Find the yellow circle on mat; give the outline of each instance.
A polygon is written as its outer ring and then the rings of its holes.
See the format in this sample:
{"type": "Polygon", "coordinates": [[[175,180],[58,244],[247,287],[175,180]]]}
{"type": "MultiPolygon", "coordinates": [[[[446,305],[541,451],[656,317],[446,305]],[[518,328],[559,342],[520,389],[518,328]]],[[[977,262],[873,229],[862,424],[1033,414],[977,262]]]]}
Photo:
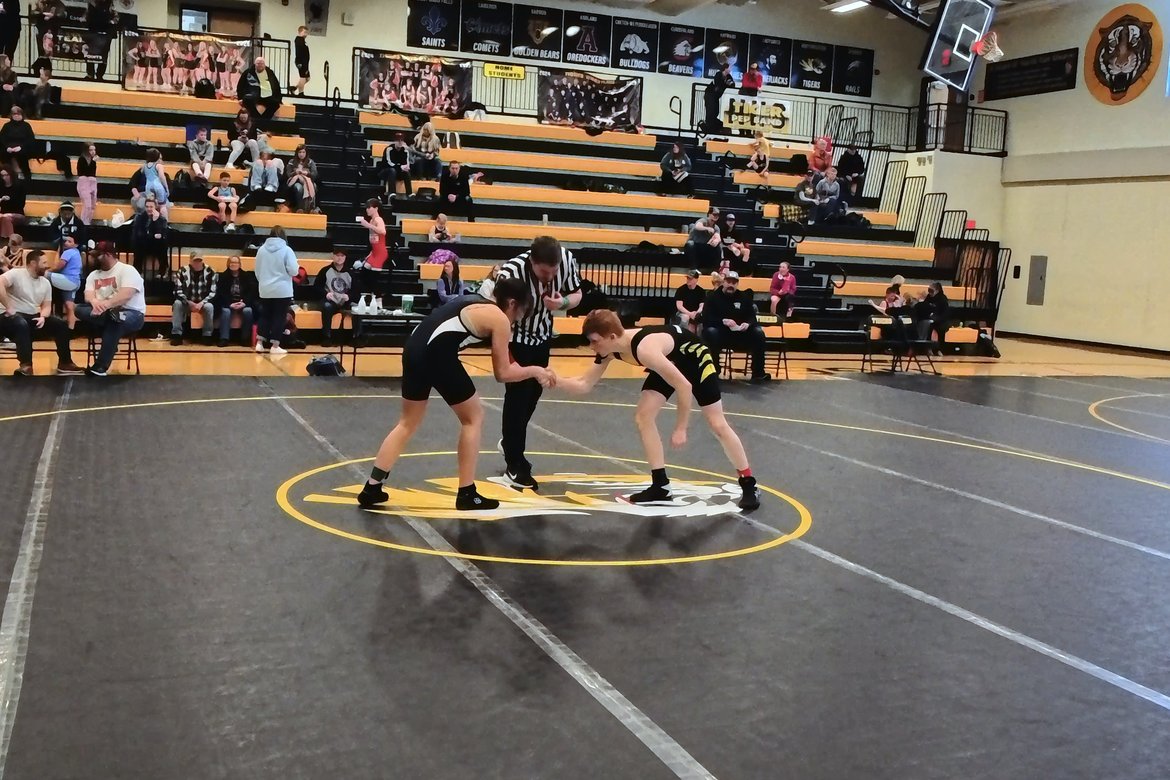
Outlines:
{"type": "MultiPolygon", "coordinates": [[[[691,563],[735,558],[771,549],[803,536],[811,526],[812,516],[808,509],[797,500],[768,486],[760,485],[761,490],[780,499],[795,509],[799,519],[797,526],[791,531],[756,545],[718,552],[667,558],[599,560],[557,560],[474,554],[392,542],[346,531],[310,517],[295,506],[289,494],[295,486],[316,475],[355,464],[371,462],[374,458],[363,458],[320,466],[292,477],[280,486],[276,494],[276,502],[290,516],[315,529],[354,541],[403,552],[440,557],[486,562],[529,565],[591,567],[616,567],[649,566],[691,563]]],[[[646,466],[645,461],[588,454],[534,452],[533,455],[556,456],[594,460],[618,461],[646,466]]],[[[673,471],[688,472],[725,481],[735,481],[718,473],[688,467],[670,466],[673,471]]],[[[451,456],[453,452],[404,453],[403,458],[440,456],[451,456]]],[[[573,475],[578,479],[589,479],[591,475],[573,475]]],[[[410,513],[404,512],[400,517],[412,517],[410,513]]],[[[453,505],[447,514],[454,515],[453,505]]]]}

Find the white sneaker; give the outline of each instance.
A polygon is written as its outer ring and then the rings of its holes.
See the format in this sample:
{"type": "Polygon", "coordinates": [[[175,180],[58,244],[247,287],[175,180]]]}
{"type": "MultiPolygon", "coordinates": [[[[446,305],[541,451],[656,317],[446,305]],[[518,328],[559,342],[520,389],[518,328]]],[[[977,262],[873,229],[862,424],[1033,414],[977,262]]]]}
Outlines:
{"type": "Polygon", "coordinates": [[[278,347],[272,347],[269,351],[269,355],[272,357],[281,357],[288,354],[288,351],[282,348],[277,346],[278,347]]]}
{"type": "Polygon", "coordinates": [[[266,350],[263,342],[259,341],[255,344],[255,352],[263,354],[266,350]]]}
{"type": "Polygon", "coordinates": [[[15,350],[16,348],[15,343],[6,338],[0,343],[0,349],[7,350],[15,350]]]}

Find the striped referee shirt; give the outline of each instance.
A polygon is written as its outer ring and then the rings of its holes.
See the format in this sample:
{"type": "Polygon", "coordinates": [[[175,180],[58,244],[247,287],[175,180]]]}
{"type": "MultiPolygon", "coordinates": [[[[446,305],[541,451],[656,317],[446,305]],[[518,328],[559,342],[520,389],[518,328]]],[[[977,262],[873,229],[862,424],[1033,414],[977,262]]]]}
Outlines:
{"type": "Polygon", "coordinates": [[[561,259],[553,282],[541,282],[532,274],[528,251],[504,263],[496,279],[516,278],[527,282],[533,297],[534,304],[530,313],[513,325],[512,341],[529,346],[538,346],[549,340],[553,330],[552,313],[543,303],[543,297],[557,291],[564,297],[581,290],[582,284],[577,262],[570,251],[561,246],[561,259]]]}

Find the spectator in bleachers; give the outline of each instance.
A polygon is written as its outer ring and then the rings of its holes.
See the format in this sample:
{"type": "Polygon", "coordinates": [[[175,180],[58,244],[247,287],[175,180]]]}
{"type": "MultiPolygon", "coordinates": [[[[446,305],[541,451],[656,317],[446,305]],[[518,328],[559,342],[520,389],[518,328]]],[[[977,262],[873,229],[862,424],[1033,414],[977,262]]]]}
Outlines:
{"type": "Polygon", "coordinates": [[[13,174],[12,168],[4,167],[0,169],[0,238],[7,238],[15,232],[15,228],[25,221],[26,188],[24,182],[13,174]]]}
{"type": "Polygon", "coordinates": [[[815,172],[810,169],[805,173],[800,182],[795,186],[793,194],[793,205],[798,212],[796,221],[807,221],[817,204],[815,172]]]}
{"type": "Polygon", "coordinates": [[[252,338],[252,328],[257,296],[257,284],[255,275],[251,272],[242,270],[241,258],[237,254],[228,258],[227,269],[218,275],[213,304],[220,317],[220,334],[218,347],[228,347],[233,315],[240,315],[241,338],[244,346],[251,346],[252,338]]]}
{"type": "Polygon", "coordinates": [[[276,193],[280,184],[280,173],[271,153],[267,150],[262,150],[257,161],[252,164],[245,180],[245,185],[250,193],[266,192],[271,193],[276,193]]]}
{"type": "Polygon", "coordinates": [[[383,268],[388,258],[387,231],[384,220],[380,214],[380,201],[374,198],[367,201],[365,209],[365,216],[359,216],[356,221],[369,231],[368,238],[371,249],[364,261],[364,265],[377,269],[383,268]]]}
{"type": "Polygon", "coordinates": [[[218,217],[227,232],[235,231],[235,221],[237,217],[240,198],[231,182],[231,176],[225,172],[220,175],[219,184],[208,192],[209,199],[216,204],[218,217]]]}
{"type": "Polygon", "coordinates": [[[304,89],[310,78],[310,52],[307,43],[308,28],[303,25],[298,27],[297,36],[293,39],[294,49],[294,65],[298,74],[298,82],[295,88],[290,86],[290,95],[304,95],[304,89]]]}
{"type": "Polygon", "coordinates": [[[780,262],[778,271],[773,275],[770,285],[770,313],[784,318],[791,317],[793,312],[796,298],[797,285],[795,276],[790,272],[790,264],[786,262],[780,262]],[[784,313],[778,315],[778,311],[784,313]]]}
{"type": "Polygon", "coordinates": [[[770,375],[764,372],[765,336],[757,321],[754,302],[738,289],[739,277],[736,272],[730,271],[724,276],[721,289],[713,291],[707,298],[703,314],[702,340],[709,348],[718,370],[719,362],[722,358],[722,349],[729,347],[738,347],[750,351],[752,363],[752,381],[766,381],[771,379],[770,375]]]}
{"type": "Polygon", "coordinates": [[[237,86],[238,97],[241,103],[261,128],[266,128],[268,121],[281,105],[282,99],[281,87],[274,71],[267,67],[264,57],[255,57],[253,66],[244,71],[237,86]]]}
{"type": "Polygon", "coordinates": [[[460,276],[458,259],[448,259],[444,264],[442,273],[436,285],[436,290],[440,303],[444,304],[456,298],[463,296],[466,292],[465,285],[460,276]]]}
{"type": "Polygon", "coordinates": [[[69,327],[72,328],[76,321],[74,305],[76,291],[80,288],[83,265],[81,252],[74,236],[69,236],[64,239],[63,247],[59,254],[56,266],[48,273],[48,278],[55,291],[56,302],[64,309],[69,327]]]}
{"type": "Polygon", "coordinates": [[[941,354],[941,349],[945,344],[945,335],[949,325],[949,301],[945,294],[941,283],[936,281],[931,283],[913,307],[917,325],[919,340],[924,341],[930,340],[932,332],[937,332],[938,336],[937,345],[933,350],[934,354],[941,354]]]}
{"type": "Polygon", "coordinates": [[[92,62],[87,60],[87,78],[91,80],[102,80],[106,74],[108,56],[112,39],[116,32],[118,16],[113,7],[113,0],[89,0],[86,10],[86,24],[91,36],[100,36],[105,38],[107,42],[104,47],[100,47],[101,57],[100,62],[92,62]]]}
{"type": "Polygon", "coordinates": [[[875,302],[871,299],[868,303],[876,310],[882,314],[890,316],[898,316],[902,314],[902,310],[905,306],[905,301],[900,292],[900,285],[895,284],[887,287],[883,299],[879,302],[875,302]]]}
{"type": "Polygon", "coordinates": [[[690,176],[692,168],[692,162],[679,143],[674,143],[671,148],[660,161],[662,189],[663,194],[683,194],[693,197],[694,191],[694,186],[690,176]]]}
{"type": "Polygon", "coordinates": [[[748,144],[753,151],[746,164],[746,169],[759,173],[765,183],[768,182],[771,151],[771,143],[765,136],[762,130],[756,130],[753,141],[748,144]]]}
{"type": "Polygon", "coordinates": [[[705,112],[705,127],[708,134],[724,132],[724,127],[719,114],[721,98],[727,89],[736,85],[730,71],[730,63],[723,63],[711,82],[707,87],[704,94],[705,112]]]}
{"type": "Polygon", "coordinates": [[[23,244],[23,237],[18,234],[13,234],[8,237],[6,245],[0,252],[0,274],[12,268],[24,266],[27,249],[26,251],[23,244]]]}
{"type": "Polygon", "coordinates": [[[168,211],[169,195],[169,180],[161,159],[161,154],[157,148],[149,148],[146,153],[144,163],[131,179],[132,206],[137,214],[145,210],[147,200],[154,200],[158,209],[165,217],[168,211]]]}
{"type": "Polygon", "coordinates": [[[702,319],[702,313],[707,292],[698,286],[698,281],[701,275],[699,270],[693,269],[687,273],[686,282],[677,289],[675,294],[676,314],[678,324],[692,333],[697,333],[702,319]]]}
{"type": "Polygon", "coordinates": [[[46,334],[55,340],[58,358],[57,375],[79,375],[84,370],[72,362],[69,328],[63,320],[52,315],[52,288],[45,276],[44,256],[39,250],[30,253],[25,266],[7,271],[0,277],[0,334],[14,342],[19,366],[14,372],[14,376],[33,376],[33,355],[32,342],[35,334],[46,334]]]}
{"type": "Polygon", "coordinates": [[[215,307],[213,303],[217,282],[218,274],[206,265],[201,250],[190,251],[189,264],[179,270],[174,283],[174,300],[172,308],[172,328],[170,341],[172,346],[178,346],[182,344],[183,331],[185,323],[196,311],[202,315],[202,335],[203,343],[210,343],[213,330],[215,307]]]}
{"type": "Polygon", "coordinates": [[[809,225],[833,221],[844,210],[844,205],[840,199],[840,184],[837,178],[837,172],[835,167],[830,166],[825,175],[816,185],[816,205],[813,209],[808,222],[809,225]]]}
{"type": "Polygon", "coordinates": [[[843,191],[840,199],[847,205],[852,206],[859,203],[863,192],[866,169],[866,163],[858,151],[855,143],[850,143],[842,154],[837,166],[838,179],[843,182],[843,191]]]}
{"type": "Polygon", "coordinates": [[[724,273],[720,270],[716,269],[711,272],[709,276],[710,290],[712,292],[717,291],[722,287],[724,273]]]}
{"type": "Polygon", "coordinates": [[[470,184],[483,175],[479,173],[471,174],[457,160],[453,160],[439,179],[439,195],[433,216],[437,217],[440,212],[445,212],[453,215],[466,217],[468,221],[475,222],[474,203],[471,195],[470,184]]]}
{"type": "Polygon", "coordinates": [[[33,155],[37,144],[37,140],[32,127],[25,119],[24,109],[19,106],[12,106],[10,113],[10,119],[0,129],[0,165],[10,166],[14,163],[19,166],[25,179],[31,177],[29,161],[33,155]]]}
{"type": "Polygon", "coordinates": [[[143,327],[146,309],[143,278],[134,267],[120,262],[108,246],[99,248],[98,259],[99,267],[88,275],[85,286],[85,303],[77,306],[77,317],[101,330],[101,345],[97,358],[85,374],[92,376],[105,377],[117,352],[120,339],[136,332],[143,327]]]}
{"type": "Polygon", "coordinates": [[[763,87],[763,78],[759,62],[753,61],[743,75],[739,92],[742,96],[756,96],[759,89],[763,87]]]}
{"type": "Polygon", "coordinates": [[[135,217],[131,227],[131,245],[134,255],[134,266],[145,273],[151,264],[156,270],[157,276],[166,278],[169,274],[169,224],[153,198],[146,197],[144,211],[135,217]]]}
{"type": "Polygon", "coordinates": [[[314,285],[323,291],[322,312],[322,346],[332,346],[333,320],[336,314],[348,310],[354,297],[355,278],[346,265],[346,255],[343,249],[335,247],[332,252],[331,263],[319,272],[314,285]]]}
{"type": "Polygon", "coordinates": [[[394,141],[386,146],[381,160],[378,167],[378,175],[383,185],[385,193],[383,200],[387,205],[396,193],[396,185],[400,180],[404,185],[404,194],[409,197],[413,192],[411,174],[411,153],[405,144],[405,135],[400,132],[395,135],[394,141]]]}
{"type": "MultiPolygon", "coordinates": [[[[14,103],[18,75],[11,65],[11,59],[5,55],[0,55],[0,115],[8,115],[14,103]]],[[[12,2],[12,0],[0,0],[0,2],[12,2]]]]}
{"type": "Polygon", "coordinates": [[[827,136],[823,136],[815,140],[812,156],[810,162],[810,167],[815,171],[819,173],[825,173],[832,164],[832,152],[831,139],[827,136]]]}
{"type": "Polygon", "coordinates": [[[82,205],[82,209],[80,217],[83,224],[90,225],[96,212],[98,196],[97,163],[99,159],[96,146],[91,142],[86,145],[83,153],[77,158],[77,193],[82,205]]]}
{"type": "Polygon", "coordinates": [[[743,276],[750,276],[752,273],[750,237],[746,234],[746,228],[739,227],[735,213],[729,212],[723,216],[723,224],[718,227],[722,246],[721,268],[733,270],[743,276]]]}
{"type": "Polygon", "coordinates": [[[274,226],[264,243],[257,252],[255,265],[261,311],[258,339],[255,348],[256,352],[263,353],[267,344],[270,355],[277,357],[287,354],[287,350],[280,347],[285,332],[288,313],[293,297],[293,277],[297,275],[299,268],[296,256],[286,241],[285,232],[280,226],[274,226]]]}
{"type": "Polygon", "coordinates": [[[190,172],[196,186],[209,186],[212,175],[212,162],[214,151],[214,146],[209,139],[209,130],[205,126],[197,129],[195,138],[186,143],[190,158],[190,172]]]}
{"type": "Polygon", "coordinates": [[[719,212],[718,208],[712,208],[705,217],[699,219],[694,224],[684,248],[691,265],[700,268],[716,268],[720,265],[722,254],[722,245],[718,226],[719,212]]]}
{"type": "Polygon", "coordinates": [[[412,149],[414,157],[412,165],[412,175],[417,178],[436,179],[440,176],[442,165],[440,154],[441,150],[441,145],[431,122],[426,122],[421,127],[419,133],[415,136],[412,149]]]}
{"type": "Polygon", "coordinates": [[[257,136],[257,128],[250,115],[246,109],[241,109],[237,114],[231,133],[231,151],[225,167],[229,169],[237,168],[236,163],[246,148],[252,161],[258,160],[260,151],[257,136]]]}
{"type": "Polygon", "coordinates": [[[17,49],[21,30],[21,14],[19,0],[0,0],[0,53],[9,59],[13,58],[17,49]]]}
{"type": "Polygon", "coordinates": [[[316,183],[318,179],[318,171],[316,163],[312,160],[305,145],[301,144],[296,148],[294,155],[285,168],[287,189],[291,208],[306,213],[318,213],[316,202],[316,183]]]}
{"type": "Polygon", "coordinates": [[[435,221],[428,233],[428,241],[431,243],[454,243],[460,240],[460,235],[450,233],[448,226],[448,219],[445,213],[440,213],[435,217],[435,221]]]}
{"type": "Polygon", "coordinates": [[[63,251],[65,239],[69,237],[74,237],[76,245],[81,246],[86,244],[88,233],[88,229],[76,214],[73,204],[67,200],[59,203],[58,214],[49,225],[50,240],[54,248],[59,252],[63,251]]]}

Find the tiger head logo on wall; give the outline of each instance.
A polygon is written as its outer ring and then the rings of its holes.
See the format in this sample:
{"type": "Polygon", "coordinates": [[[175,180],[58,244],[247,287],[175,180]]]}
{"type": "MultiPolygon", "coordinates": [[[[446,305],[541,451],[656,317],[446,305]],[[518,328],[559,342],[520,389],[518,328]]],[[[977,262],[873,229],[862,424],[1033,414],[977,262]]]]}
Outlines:
{"type": "Polygon", "coordinates": [[[1160,60],[1162,44],[1161,30],[1156,18],[1150,10],[1138,4],[1128,4],[1117,8],[1105,15],[1095,27],[1089,39],[1084,60],[1086,83],[1090,92],[1100,101],[1109,105],[1121,105],[1138,97],[1154,78],[1160,60]]]}

